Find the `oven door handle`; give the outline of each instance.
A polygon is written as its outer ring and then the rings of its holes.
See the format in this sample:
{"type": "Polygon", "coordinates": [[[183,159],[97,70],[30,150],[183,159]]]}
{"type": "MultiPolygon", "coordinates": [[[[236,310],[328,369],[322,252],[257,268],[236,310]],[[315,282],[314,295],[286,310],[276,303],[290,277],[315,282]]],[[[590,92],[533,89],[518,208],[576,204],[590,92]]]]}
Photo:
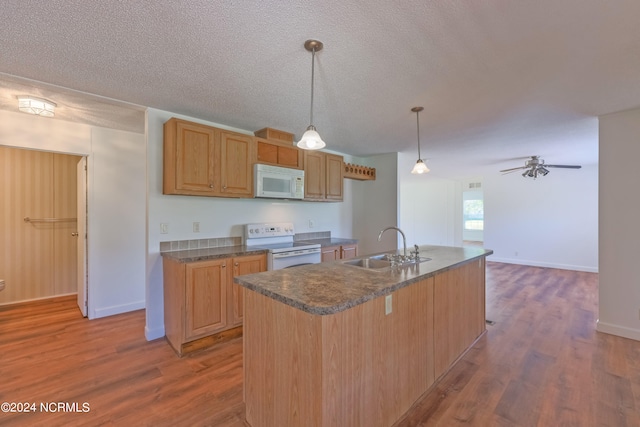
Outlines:
{"type": "Polygon", "coordinates": [[[310,254],[318,253],[322,252],[320,248],[314,248],[312,249],[307,249],[297,250],[280,253],[276,253],[272,254],[273,258],[275,259],[293,257],[310,254]]]}

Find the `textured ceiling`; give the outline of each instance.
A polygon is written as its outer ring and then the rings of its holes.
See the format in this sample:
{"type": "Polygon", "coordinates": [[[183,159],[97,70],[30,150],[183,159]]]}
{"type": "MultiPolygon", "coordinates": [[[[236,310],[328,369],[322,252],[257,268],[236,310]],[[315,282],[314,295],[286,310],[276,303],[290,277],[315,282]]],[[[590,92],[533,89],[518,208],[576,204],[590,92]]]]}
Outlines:
{"type": "Polygon", "coordinates": [[[636,0],[537,0],[509,1],[409,0],[395,3],[387,0],[154,1],[72,0],[49,1],[9,0],[0,8],[0,108],[15,110],[15,95],[27,92],[44,95],[62,106],[58,118],[143,132],[144,105],[248,130],[271,127],[295,133],[298,139],[309,123],[311,54],[302,47],[305,39],[320,39],[326,47],[316,55],[314,123],[330,149],[359,156],[391,152],[417,151],[415,114],[409,110],[415,105],[425,106],[420,118],[422,152],[434,174],[482,173],[481,165],[496,170],[525,163],[517,159],[538,154],[551,163],[597,163],[597,116],[640,106],[640,2],[636,0]]]}

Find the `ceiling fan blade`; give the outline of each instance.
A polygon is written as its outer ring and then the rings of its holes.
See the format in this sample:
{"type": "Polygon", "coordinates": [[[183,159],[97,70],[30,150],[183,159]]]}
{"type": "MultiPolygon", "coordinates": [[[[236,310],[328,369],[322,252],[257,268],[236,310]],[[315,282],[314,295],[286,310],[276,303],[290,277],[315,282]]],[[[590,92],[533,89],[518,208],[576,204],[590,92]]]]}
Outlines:
{"type": "Polygon", "coordinates": [[[551,165],[545,164],[542,166],[546,167],[561,168],[577,169],[579,169],[582,167],[579,165],[551,165]]]}
{"type": "Polygon", "coordinates": [[[512,172],[514,171],[528,168],[528,166],[523,166],[519,167],[509,169],[501,170],[499,171],[502,173],[507,173],[512,172]]]}

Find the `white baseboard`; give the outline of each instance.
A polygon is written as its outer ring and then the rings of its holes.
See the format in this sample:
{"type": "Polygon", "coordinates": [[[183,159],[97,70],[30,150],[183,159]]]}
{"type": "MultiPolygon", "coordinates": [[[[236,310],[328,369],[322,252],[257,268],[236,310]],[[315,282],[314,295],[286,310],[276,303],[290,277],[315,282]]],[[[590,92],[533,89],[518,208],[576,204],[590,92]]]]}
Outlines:
{"type": "Polygon", "coordinates": [[[596,329],[597,331],[605,333],[635,340],[640,341],[640,330],[623,326],[616,325],[608,323],[602,322],[598,319],[596,329]]]}
{"type": "Polygon", "coordinates": [[[487,258],[487,261],[489,261],[512,264],[525,265],[530,266],[550,268],[587,272],[598,273],[598,267],[579,266],[573,265],[562,264],[541,262],[528,260],[519,259],[501,258],[497,258],[492,255],[487,258]]]}
{"type": "Polygon", "coordinates": [[[144,300],[126,304],[115,306],[101,308],[97,308],[93,310],[93,316],[91,316],[92,319],[97,318],[105,317],[137,310],[143,309],[145,308],[145,304],[144,300]]]}
{"type": "Polygon", "coordinates": [[[165,336],[165,331],[163,326],[156,328],[150,328],[147,326],[145,326],[145,338],[149,341],[150,341],[161,338],[165,336]]]}

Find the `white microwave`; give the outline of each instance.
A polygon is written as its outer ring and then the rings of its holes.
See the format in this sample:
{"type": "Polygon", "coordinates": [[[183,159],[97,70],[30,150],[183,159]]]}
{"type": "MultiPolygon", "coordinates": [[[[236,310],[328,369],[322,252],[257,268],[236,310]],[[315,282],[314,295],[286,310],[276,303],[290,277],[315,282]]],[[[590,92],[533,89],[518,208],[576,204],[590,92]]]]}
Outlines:
{"type": "Polygon", "coordinates": [[[288,168],[259,164],[254,164],[254,196],[260,198],[298,199],[304,199],[304,171],[302,170],[288,168]]]}

